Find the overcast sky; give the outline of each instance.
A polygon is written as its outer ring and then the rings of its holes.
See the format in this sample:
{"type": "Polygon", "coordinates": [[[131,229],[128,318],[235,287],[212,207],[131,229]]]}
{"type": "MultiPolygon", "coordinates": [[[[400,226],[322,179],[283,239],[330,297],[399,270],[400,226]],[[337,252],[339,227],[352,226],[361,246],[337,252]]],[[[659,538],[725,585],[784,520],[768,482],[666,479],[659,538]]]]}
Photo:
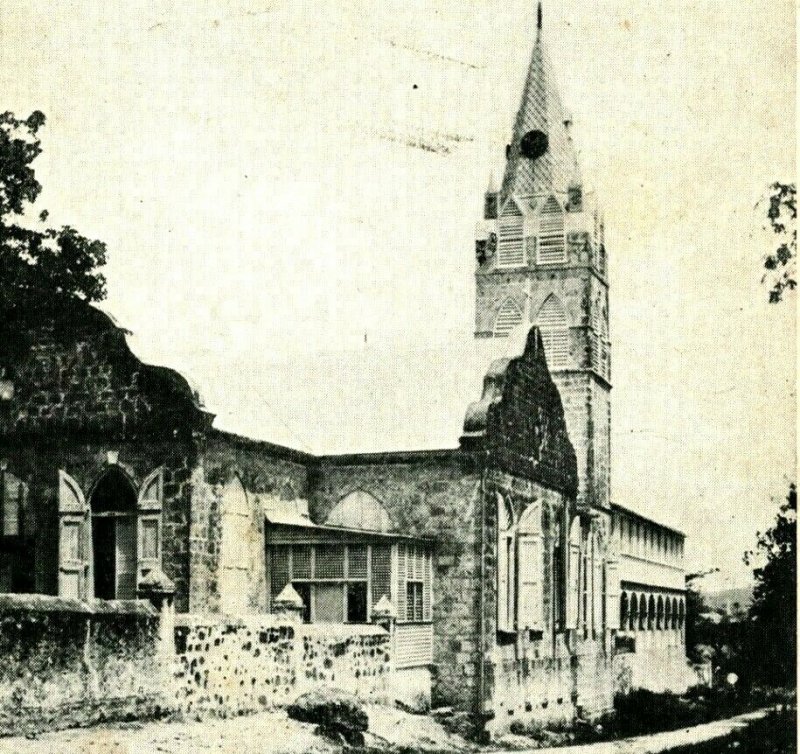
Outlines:
{"type": "MultiPolygon", "coordinates": [[[[534,0],[411,0],[375,2],[262,0],[203,2],[7,2],[0,4],[0,107],[24,116],[38,108],[48,116],[37,172],[51,219],[108,242],[108,311],[135,334],[132,343],[147,358],[184,369],[211,394],[232,390],[245,364],[268,394],[271,365],[307,362],[322,352],[356,358],[363,349],[438,348],[471,333],[473,322],[474,229],[491,168],[499,174],[534,36],[534,0]]],[[[585,175],[605,209],[610,268],[613,357],[613,498],[688,531],[690,564],[719,566],[737,582],[746,576],[740,554],[774,515],[770,497],[783,495],[795,468],[795,301],[770,307],[759,281],[761,256],[770,242],[755,206],[771,181],[794,179],[795,10],[792,1],[647,2],[642,0],[547,0],[544,9],[545,38],[574,126],[585,175]]],[[[266,408],[258,401],[247,418],[257,425],[266,408]]]]}

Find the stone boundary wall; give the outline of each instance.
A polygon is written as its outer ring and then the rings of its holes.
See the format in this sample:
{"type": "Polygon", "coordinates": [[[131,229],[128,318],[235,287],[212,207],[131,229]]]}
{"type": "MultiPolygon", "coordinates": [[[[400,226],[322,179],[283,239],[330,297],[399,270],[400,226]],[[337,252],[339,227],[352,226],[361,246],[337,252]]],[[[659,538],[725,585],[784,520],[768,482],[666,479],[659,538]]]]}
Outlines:
{"type": "Polygon", "coordinates": [[[164,678],[159,658],[158,615],[149,603],[137,601],[94,601],[90,603],[42,595],[1,594],[0,602],[0,735],[26,734],[34,731],[79,726],[104,720],[152,717],[164,709],[164,678]]]}
{"type": "Polygon", "coordinates": [[[614,652],[613,667],[615,682],[615,693],[625,693],[634,689],[644,689],[655,692],[670,692],[682,695],[689,687],[703,683],[703,679],[686,658],[683,638],[677,630],[666,632],[643,632],[636,636],[635,652],[614,652]]]}
{"type": "Polygon", "coordinates": [[[391,662],[389,634],[382,628],[374,626],[327,624],[307,625],[267,615],[240,617],[178,615],[175,629],[176,657],[173,706],[178,712],[197,717],[239,715],[287,705],[304,692],[326,685],[346,690],[365,700],[376,701],[386,700],[390,691],[391,662]]]}

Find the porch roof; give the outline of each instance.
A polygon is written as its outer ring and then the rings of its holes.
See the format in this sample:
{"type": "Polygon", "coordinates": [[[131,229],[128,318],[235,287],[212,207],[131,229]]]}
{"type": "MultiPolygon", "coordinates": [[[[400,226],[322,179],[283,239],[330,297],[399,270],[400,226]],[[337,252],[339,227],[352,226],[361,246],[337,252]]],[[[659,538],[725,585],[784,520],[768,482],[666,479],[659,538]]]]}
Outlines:
{"type": "Polygon", "coordinates": [[[271,511],[265,515],[266,522],[275,528],[269,533],[268,544],[295,544],[305,542],[327,542],[332,540],[338,543],[380,541],[407,541],[423,543],[430,546],[436,541],[431,537],[413,536],[397,532],[383,532],[316,524],[309,519],[296,514],[271,511]],[[302,533],[292,531],[300,529],[302,533]]]}

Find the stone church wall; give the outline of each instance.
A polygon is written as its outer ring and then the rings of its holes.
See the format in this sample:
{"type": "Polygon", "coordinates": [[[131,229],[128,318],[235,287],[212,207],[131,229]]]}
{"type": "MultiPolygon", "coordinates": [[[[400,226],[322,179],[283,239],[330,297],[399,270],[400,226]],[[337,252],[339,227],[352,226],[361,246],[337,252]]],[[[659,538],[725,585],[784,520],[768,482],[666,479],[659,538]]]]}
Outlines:
{"type": "Polygon", "coordinates": [[[474,709],[478,692],[480,573],[479,543],[480,527],[481,476],[478,457],[470,452],[444,451],[345,457],[322,459],[311,489],[312,519],[322,521],[341,497],[357,489],[362,489],[374,495],[385,505],[395,529],[413,536],[433,537],[435,541],[433,610],[434,632],[434,672],[432,702],[434,706],[450,706],[467,711],[474,709]]]}
{"type": "Polygon", "coordinates": [[[268,593],[265,566],[264,516],[270,498],[293,500],[306,497],[308,492],[308,464],[311,457],[296,451],[213,430],[202,439],[199,463],[192,476],[192,512],[190,541],[191,581],[189,611],[193,613],[214,613],[221,609],[220,579],[224,485],[235,478],[240,480],[246,495],[250,518],[249,533],[245,546],[248,550],[249,576],[246,595],[242,596],[239,612],[267,611],[268,593]]]}
{"type": "Polygon", "coordinates": [[[58,470],[62,469],[74,477],[87,497],[95,483],[107,468],[107,452],[118,452],[119,461],[139,482],[160,465],[164,467],[163,535],[162,568],[176,585],[176,607],[180,612],[188,609],[189,567],[190,475],[196,456],[192,442],[183,441],[106,441],[91,439],[78,442],[65,438],[30,438],[18,444],[0,436],[0,457],[8,463],[7,470],[29,486],[24,513],[24,536],[30,539],[27,555],[34,575],[26,590],[55,596],[58,588],[58,470]]]}

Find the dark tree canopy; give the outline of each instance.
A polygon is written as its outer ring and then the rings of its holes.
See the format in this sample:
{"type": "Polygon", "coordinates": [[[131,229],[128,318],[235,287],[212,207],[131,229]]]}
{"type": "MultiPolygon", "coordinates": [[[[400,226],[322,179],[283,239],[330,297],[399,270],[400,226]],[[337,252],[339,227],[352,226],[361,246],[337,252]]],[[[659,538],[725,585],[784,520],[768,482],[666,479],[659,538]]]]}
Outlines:
{"type": "Polygon", "coordinates": [[[797,574],[796,551],[796,523],[797,501],[796,486],[792,484],[784,504],[782,504],[772,527],[763,534],[759,533],[756,552],[746,554],[745,559],[749,564],[755,558],[763,558],[763,564],[753,570],[756,583],[750,613],[758,642],[752,657],[759,657],[758,664],[766,676],[765,680],[775,683],[793,683],[795,678],[796,658],[796,584],[797,574]]]}
{"type": "Polygon", "coordinates": [[[37,110],[25,119],[17,119],[11,111],[0,114],[0,313],[6,317],[16,311],[69,300],[98,301],[105,297],[105,278],[97,269],[105,264],[106,248],[104,242],[88,239],[70,226],[55,228],[46,226],[48,212],[43,210],[33,217],[31,210],[42,189],[31,164],[42,151],[37,134],[46,117],[37,110]]]}
{"type": "Polygon", "coordinates": [[[797,284],[796,279],[797,236],[796,225],[796,185],[776,182],[770,186],[770,192],[767,198],[769,205],[766,212],[768,223],[778,241],[775,251],[767,255],[764,260],[765,273],[761,281],[769,285],[769,303],[779,303],[787,290],[794,290],[797,284]]]}

